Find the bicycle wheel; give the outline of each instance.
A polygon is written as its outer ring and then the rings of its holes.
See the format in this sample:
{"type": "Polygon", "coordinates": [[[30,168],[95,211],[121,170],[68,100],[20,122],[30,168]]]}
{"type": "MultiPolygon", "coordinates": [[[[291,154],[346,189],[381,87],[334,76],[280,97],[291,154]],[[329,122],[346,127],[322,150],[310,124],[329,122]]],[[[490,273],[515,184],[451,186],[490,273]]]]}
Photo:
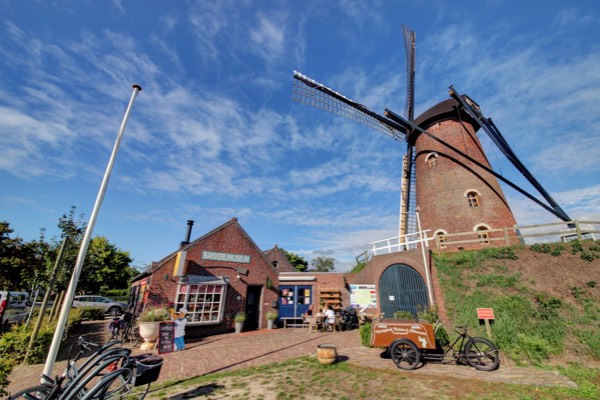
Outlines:
{"type": "Polygon", "coordinates": [[[390,354],[392,359],[397,367],[401,369],[407,370],[411,370],[416,368],[419,363],[420,359],[420,351],[412,341],[406,339],[402,339],[395,343],[390,349],[390,354]]]}
{"type": "Polygon", "coordinates": [[[465,346],[465,356],[469,365],[470,365],[478,370],[487,371],[495,370],[499,364],[499,352],[495,345],[486,339],[477,337],[474,337],[469,340],[465,346]]]}
{"type": "Polygon", "coordinates": [[[130,392],[133,388],[132,377],[133,379],[133,370],[130,368],[122,368],[106,375],[93,387],[83,396],[81,400],[104,400],[122,398],[130,392]]]}
{"type": "Polygon", "coordinates": [[[49,399],[49,396],[53,389],[52,387],[44,385],[39,385],[22,390],[13,395],[8,397],[9,400],[18,400],[16,399],[25,400],[44,400],[49,399]]]}

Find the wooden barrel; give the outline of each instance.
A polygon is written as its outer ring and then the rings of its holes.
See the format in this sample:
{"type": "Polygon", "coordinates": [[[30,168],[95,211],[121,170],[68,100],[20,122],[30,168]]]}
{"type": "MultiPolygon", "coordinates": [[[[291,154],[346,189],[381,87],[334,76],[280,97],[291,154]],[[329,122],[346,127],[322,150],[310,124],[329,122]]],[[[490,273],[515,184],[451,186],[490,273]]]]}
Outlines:
{"type": "Polygon", "coordinates": [[[317,346],[317,357],[320,363],[326,365],[332,364],[336,362],[337,356],[337,352],[336,345],[332,344],[321,344],[317,346]]]}

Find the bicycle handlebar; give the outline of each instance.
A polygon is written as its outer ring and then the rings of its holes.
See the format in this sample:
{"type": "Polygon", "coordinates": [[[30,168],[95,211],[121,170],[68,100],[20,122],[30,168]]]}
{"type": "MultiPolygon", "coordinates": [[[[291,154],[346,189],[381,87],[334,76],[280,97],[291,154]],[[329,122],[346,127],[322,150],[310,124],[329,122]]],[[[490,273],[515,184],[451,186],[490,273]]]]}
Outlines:
{"type": "Polygon", "coordinates": [[[91,351],[90,347],[96,347],[100,346],[98,344],[87,340],[81,336],[78,339],[78,344],[80,347],[81,348],[89,351],[90,349],[91,351]]]}

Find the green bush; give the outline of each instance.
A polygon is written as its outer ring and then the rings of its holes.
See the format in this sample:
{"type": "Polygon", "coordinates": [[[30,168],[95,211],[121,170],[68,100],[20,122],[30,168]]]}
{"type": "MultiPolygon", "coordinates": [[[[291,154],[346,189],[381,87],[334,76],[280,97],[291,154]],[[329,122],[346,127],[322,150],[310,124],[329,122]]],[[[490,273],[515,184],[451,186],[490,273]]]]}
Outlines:
{"type": "Polygon", "coordinates": [[[393,313],[393,318],[398,319],[409,319],[414,320],[415,318],[411,312],[409,311],[399,310],[393,313]]]}
{"type": "Polygon", "coordinates": [[[127,302],[129,298],[129,292],[130,290],[128,288],[124,289],[113,289],[101,288],[99,294],[102,296],[107,297],[115,301],[127,302]]]}
{"type": "Polygon", "coordinates": [[[371,347],[370,343],[371,337],[371,322],[366,322],[366,323],[361,326],[360,325],[359,332],[360,336],[362,345],[367,347],[371,347]]]}
{"type": "Polygon", "coordinates": [[[594,254],[587,252],[583,251],[580,257],[580,258],[586,261],[592,262],[595,258],[594,254]]]}
{"type": "Polygon", "coordinates": [[[79,325],[80,322],[84,320],[103,320],[105,314],[103,308],[99,307],[81,307],[83,308],[72,309],[69,314],[69,318],[76,322],[76,325],[79,325]]]}
{"type": "Polygon", "coordinates": [[[527,336],[518,332],[517,337],[517,341],[519,352],[522,352],[528,359],[533,361],[535,364],[540,365],[544,359],[547,359],[551,353],[551,347],[549,343],[544,339],[536,336],[527,336]]]}
{"type": "Polygon", "coordinates": [[[575,240],[571,242],[570,241],[571,247],[571,252],[572,254],[576,254],[578,252],[583,252],[584,250],[582,245],[580,241],[579,240],[575,240]]]}
{"type": "Polygon", "coordinates": [[[530,246],[530,250],[533,251],[540,253],[551,253],[551,249],[549,245],[550,244],[542,243],[535,243],[530,246]]]}
{"type": "MultiPolygon", "coordinates": [[[[23,325],[17,325],[12,327],[10,331],[4,333],[0,338],[0,395],[7,395],[3,389],[9,384],[8,378],[14,367],[24,362],[27,349],[33,329],[33,324],[30,324],[27,328],[23,325]]],[[[56,327],[56,321],[52,321],[49,325],[46,320],[40,330],[31,350],[28,361],[29,364],[41,363],[47,355],[56,327]]],[[[72,330],[79,325],[81,321],[77,314],[73,309],[69,316],[67,328],[68,331],[72,330]]]]}

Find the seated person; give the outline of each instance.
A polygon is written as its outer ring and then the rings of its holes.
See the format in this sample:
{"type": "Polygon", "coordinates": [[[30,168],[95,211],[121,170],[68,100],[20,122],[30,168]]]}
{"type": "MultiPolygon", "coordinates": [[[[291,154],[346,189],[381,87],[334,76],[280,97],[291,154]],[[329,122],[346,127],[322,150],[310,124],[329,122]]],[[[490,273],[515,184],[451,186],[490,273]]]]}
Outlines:
{"type": "Polygon", "coordinates": [[[329,326],[333,326],[335,322],[335,314],[331,305],[328,305],[324,315],[325,320],[324,321],[325,325],[329,327],[329,326]]]}
{"type": "Polygon", "coordinates": [[[314,305],[310,304],[306,312],[303,316],[312,316],[313,314],[313,306],[314,305]]]}

